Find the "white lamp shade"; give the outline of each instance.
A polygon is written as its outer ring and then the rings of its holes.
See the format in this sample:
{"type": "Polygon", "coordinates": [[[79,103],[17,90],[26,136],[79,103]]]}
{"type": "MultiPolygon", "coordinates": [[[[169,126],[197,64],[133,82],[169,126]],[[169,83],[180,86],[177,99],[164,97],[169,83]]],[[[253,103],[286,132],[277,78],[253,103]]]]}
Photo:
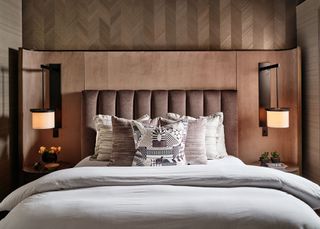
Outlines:
{"type": "Polygon", "coordinates": [[[289,126],[289,110],[287,109],[268,109],[267,112],[267,127],[274,128],[288,128],[289,126]]]}
{"type": "Polygon", "coordinates": [[[54,111],[43,111],[39,112],[32,112],[32,128],[35,129],[51,129],[55,127],[55,118],[54,111]]]}

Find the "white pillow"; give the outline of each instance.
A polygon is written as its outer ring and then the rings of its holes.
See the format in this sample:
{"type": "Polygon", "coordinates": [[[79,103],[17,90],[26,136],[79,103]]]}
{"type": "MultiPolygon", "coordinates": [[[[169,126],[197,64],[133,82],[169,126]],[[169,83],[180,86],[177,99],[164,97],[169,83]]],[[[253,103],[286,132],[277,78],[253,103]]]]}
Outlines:
{"type": "MultiPolygon", "coordinates": [[[[202,116],[199,118],[204,118],[207,120],[206,129],[205,141],[206,145],[206,151],[207,157],[209,160],[222,158],[228,155],[226,150],[225,141],[224,131],[223,118],[223,114],[222,112],[218,112],[209,116],[202,116]]],[[[186,119],[191,120],[195,120],[195,118],[189,116],[185,116],[174,113],[167,113],[167,118],[174,120],[186,119]]]]}
{"type": "MultiPolygon", "coordinates": [[[[95,123],[96,131],[96,135],[95,152],[92,158],[101,161],[111,161],[112,149],[113,144],[112,137],[113,137],[112,130],[112,116],[108,115],[104,115],[98,114],[93,119],[95,123]]],[[[138,121],[146,121],[150,119],[150,116],[146,114],[139,118],[138,121]]]]}

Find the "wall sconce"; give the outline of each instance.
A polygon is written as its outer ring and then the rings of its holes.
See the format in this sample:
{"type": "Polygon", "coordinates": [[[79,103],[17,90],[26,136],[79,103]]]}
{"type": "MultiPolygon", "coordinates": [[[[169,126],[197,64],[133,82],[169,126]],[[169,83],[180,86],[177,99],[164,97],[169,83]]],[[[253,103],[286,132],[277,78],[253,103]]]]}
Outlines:
{"type": "Polygon", "coordinates": [[[259,122],[259,126],[262,127],[262,136],[268,136],[268,128],[289,128],[289,108],[283,108],[279,107],[278,84],[278,69],[280,65],[278,64],[263,63],[259,63],[259,122]],[[270,70],[276,68],[276,107],[271,107],[270,84],[270,70]]]}
{"type": "Polygon", "coordinates": [[[61,78],[60,74],[61,70],[61,64],[50,64],[48,65],[41,65],[42,79],[42,107],[40,108],[30,109],[32,116],[32,129],[53,129],[53,137],[58,137],[59,135],[58,129],[62,127],[61,122],[61,78]],[[44,82],[44,71],[49,69],[49,79],[50,101],[50,108],[45,108],[45,102],[44,98],[45,94],[44,87],[45,87],[44,82]]]}

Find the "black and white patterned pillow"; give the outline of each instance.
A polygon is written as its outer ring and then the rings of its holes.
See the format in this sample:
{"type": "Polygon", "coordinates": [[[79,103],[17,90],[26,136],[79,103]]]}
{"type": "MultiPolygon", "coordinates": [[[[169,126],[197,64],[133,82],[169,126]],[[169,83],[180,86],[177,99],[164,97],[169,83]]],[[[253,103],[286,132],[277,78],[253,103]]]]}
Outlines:
{"type": "Polygon", "coordinates": [[[186,163],[184,150],[185,148],[185,138],[186,130],[187,126],[184,121],[174,123],[163,126],[152,126],[135,121],[132,121],[131,125],[133,130],[133,134],[134,138],[136,151],[132,165],[135,166],[162,166],[185,165],[186,163]]]}

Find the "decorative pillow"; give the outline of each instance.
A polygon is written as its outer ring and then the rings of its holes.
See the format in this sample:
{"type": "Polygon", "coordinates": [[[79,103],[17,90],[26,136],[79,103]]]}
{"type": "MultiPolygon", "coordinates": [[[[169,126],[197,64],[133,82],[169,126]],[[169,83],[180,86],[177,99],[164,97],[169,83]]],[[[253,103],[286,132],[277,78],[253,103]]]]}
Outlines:
{"type": "MultiPolygon", "coordinates": [[[[207,120],[206,129],[206,135],[205,139],[206,143],[206,150],[207,158],[210,159],[216,159],[225,157],[227,154],[225,143],[224,131],[223,118],[223,114],[222,112],[218,112],[214,114],[209,116],[201,117],[199,118],[203,118],[207,120]]],[[[174,120],[179,120],[185,118],[189,120],[196,120],[195,118],[188,116],[183,116],[178,114],[172,113],[167,113],[167,118],[174,120]]]]}
{"type": "MultiPolygon", "coordinates": [[[[207,164],[206,147],[205,141],[207,120],[205,119],[195,119],[193,120],[188,120],[188,126],[185,145],[185,155],[187,164],[193,165],[198,164],[207,164]]],[[[160,123],[166,125],[166,124],[176,122],[176,121],[169,119],[160,118],[160,123]]]]}
{"type": "Polygon", "coordinates": [[[94,120],[96,129],[96,137],[95,150],[95,154],[91,157],[97,160],[106,161],[111,160],[112,146],[112,126],[111,117],[113,116],[107,115],[99,115],[101,114],[94,116],[94,120]]]}
{"type": "MultiPolygon", "coordinates": [[[[134,120],[130,120],[113,116],[112,119],[113,132],[112,133],[113,142],[112,149],[112,160],[114,161],[113,165],[120,166],[131,166],[132,164],[133,158],[135,154],[135,145],[132,131],[131,122],[134,120]]],[[[158,118],[146,120],[139,121],[145,124],[152,126],[158,126],[158,118]]]]}
{"type": "MultiPolygon", "coordinates": [[[[94,117],[94,119],[96,130],[96,136],[95,153],[92,157],[92,159],[95,159],[101,161],[109,161],[113,158],[111,158],[112,150],[112,116],[108,115],[103,115],[99,114],[94,117]]],[[[139,121],[146,121],[150,119],[150,115],[144,115],[137,120],[139,121]]]]}
{"type": "Polygon", "coordinates": [[[135,143],[136,152],[133,161],[132,166],[165,166],[184,165],[186,164],[184,150],[185,146],[185,142],[184,142],[186,130],[186,125],[182,122],[177,122],[163,126],[159,126],[157,127],[143,124],[133,120],[131,124],[135,143]]]}

